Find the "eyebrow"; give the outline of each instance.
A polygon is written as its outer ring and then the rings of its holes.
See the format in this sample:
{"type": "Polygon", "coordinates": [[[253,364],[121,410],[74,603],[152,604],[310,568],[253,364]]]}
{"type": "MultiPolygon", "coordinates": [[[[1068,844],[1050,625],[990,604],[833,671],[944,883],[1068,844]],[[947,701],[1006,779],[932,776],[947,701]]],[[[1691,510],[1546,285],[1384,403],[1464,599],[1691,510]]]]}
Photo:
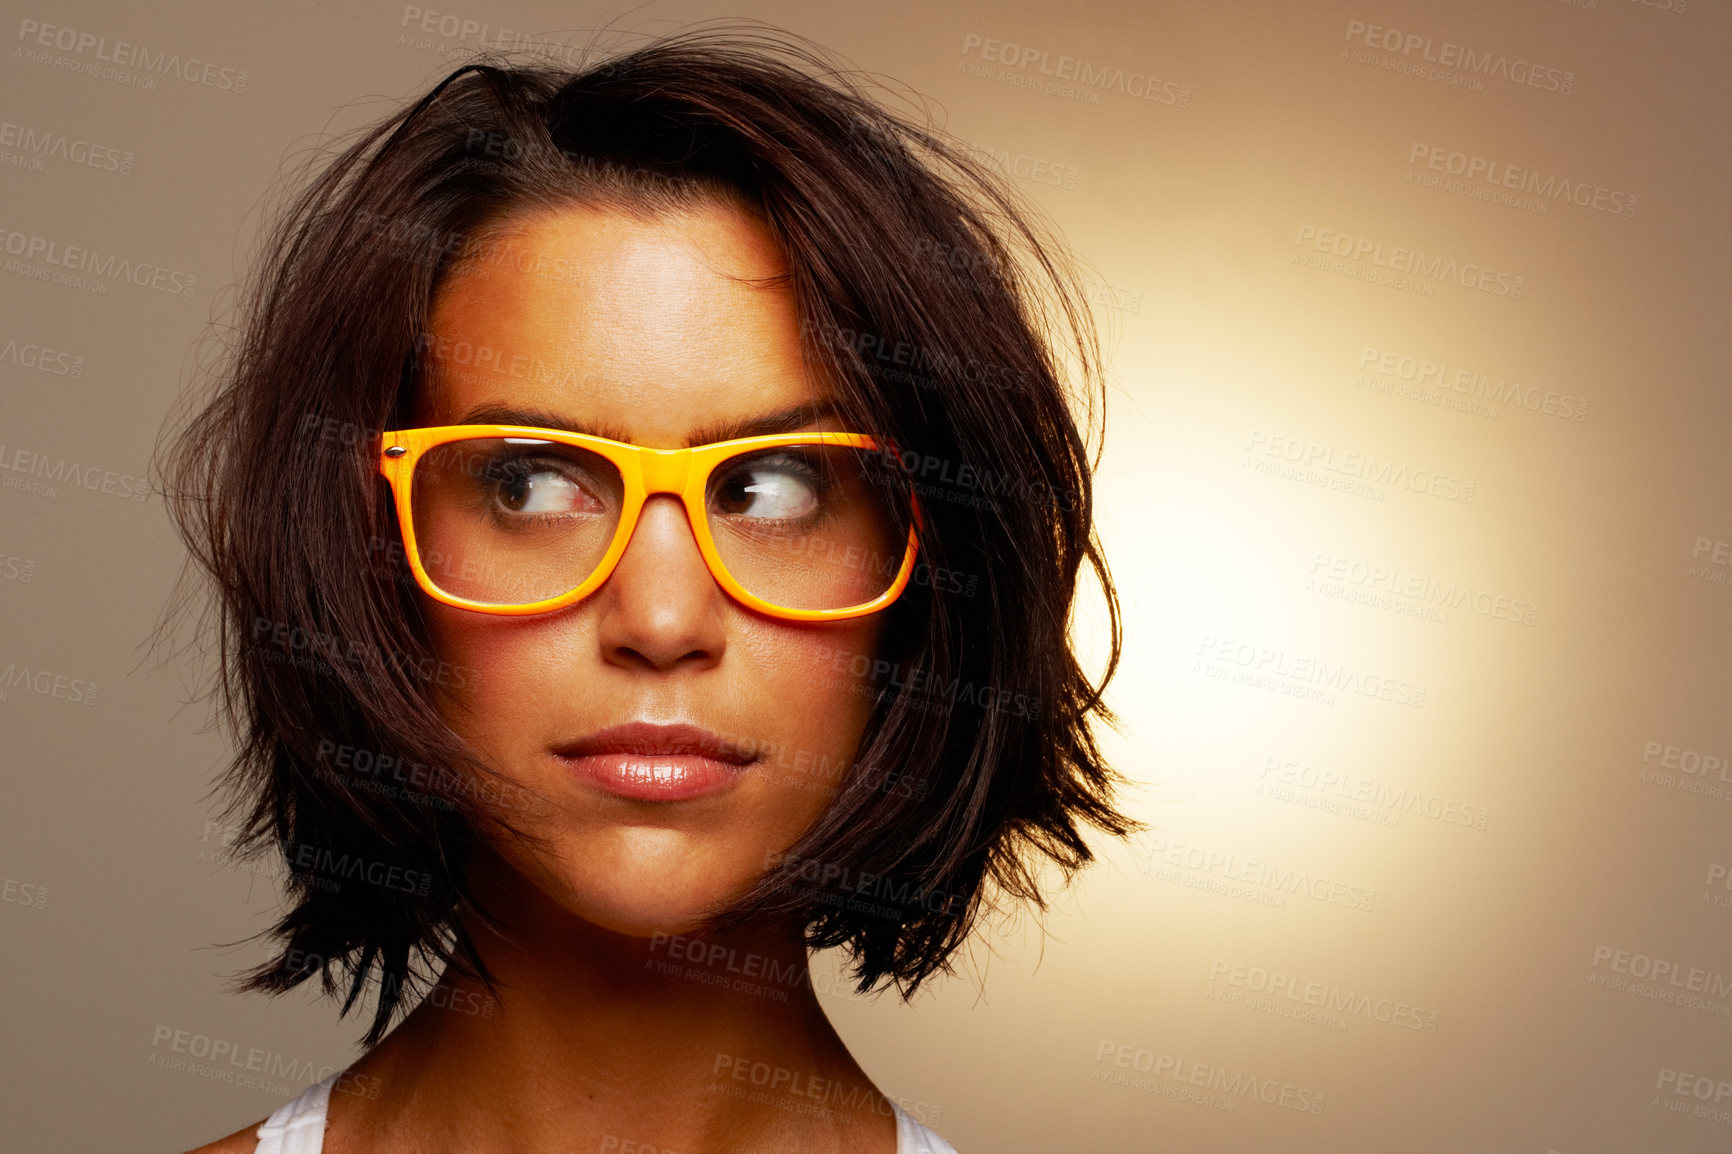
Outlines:
{"type": "MultiPolygon", "coordinates": [[[[713,422],[690,431],[685,442],[686,447],[761,435],[791,432],[837,413],[837,405],[828,401],[798,405],[764,415],[729,421],[713,422]]],[[[628,443],[636,443],[617,425],[579,420],[571,416],[546,410],[483,403],[463,415],[456,423],[518,425],[567,431],[628,443]]]]}

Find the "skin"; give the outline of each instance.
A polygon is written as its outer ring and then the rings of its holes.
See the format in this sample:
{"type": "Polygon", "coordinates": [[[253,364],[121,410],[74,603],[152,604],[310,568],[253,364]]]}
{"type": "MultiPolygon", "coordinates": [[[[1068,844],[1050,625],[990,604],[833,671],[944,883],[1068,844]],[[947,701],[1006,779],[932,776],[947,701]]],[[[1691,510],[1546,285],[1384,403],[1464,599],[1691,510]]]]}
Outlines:
{"type": "MultiPolygon", "coordinates": [[[[676,497],[650,498],[619,566],[597,593],[558,613],[512,618],[426,603],[440,657],[471,672],[441,711],[493,769],[543,802],[505,814],[548,843],[539,849],[495,832],[474,872],[480,892],[511,929],[504,937],[471,922],[482,956],[503,984],[497,1003],[480,987],[448,975],[428,1000],[358,1063],[331,1099],[325,1153],[602,1151],[634,1142],[687,1154],[747,1150],[893,1154],[896,1144],[892,1111],[836,1035],[806,981],[774,982],[784,1000],[693,979],[728,974],[728,962],[692,965],[690,948],[670,966],[668,935],[698,933],[705,915],[743,893],[828,805],[842,775],[796,765],[847,764],[870,712],[868,699],[828,670],[834,650],[875,651],[881,616],[815,624],[779,620],[744,609],[718,586],[706,568],[676,497]],[[607,794],[555,761],[549,747],[616,724],[638,721],[700,725],[746,748],[769,745],[786,753],[753,764],[730,790],[681,802],[643,802],[607,794]],[[789,1071],[831,1103],[827,1114],[798,1110],[802,1097],[733,1079],[755,1061],[789,1071]]],[[[513,259],[469,261],[440,288],[431,320],[435,353],[467,342],[533,360],[533,373],[450,366],[419,401],[415,426],[463,423],[482,405],[558,413],[562,426],[664,449],[749,434],[734,427],[827,397],[799,357],[798,321],[782,258],[762,225],[729,205],[706,204],[650,217],[582,205],[510,219],[491,250],[513,259]]],[[[808,963],[797,925],[759,924],[708,942],[801,975],[808,963]]],[[[204,1151],[252,1151],[256,1123],[204,1151]]],[[[787,431],[848,430],[830,415],[787,431]]]]}

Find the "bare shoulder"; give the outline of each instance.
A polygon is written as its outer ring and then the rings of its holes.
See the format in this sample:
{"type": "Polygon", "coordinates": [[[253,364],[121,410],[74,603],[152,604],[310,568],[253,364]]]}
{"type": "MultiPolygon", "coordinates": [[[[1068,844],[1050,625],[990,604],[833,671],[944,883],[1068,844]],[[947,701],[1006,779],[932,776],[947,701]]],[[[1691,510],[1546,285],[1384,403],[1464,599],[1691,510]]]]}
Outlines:
{"type": "Polygon", "coordinates": [[[258,1144],[257,1131],[265,1120],[260,1120],[230,1135],[188,1152],[188,1154],[253,1154],[258,1144]]]}

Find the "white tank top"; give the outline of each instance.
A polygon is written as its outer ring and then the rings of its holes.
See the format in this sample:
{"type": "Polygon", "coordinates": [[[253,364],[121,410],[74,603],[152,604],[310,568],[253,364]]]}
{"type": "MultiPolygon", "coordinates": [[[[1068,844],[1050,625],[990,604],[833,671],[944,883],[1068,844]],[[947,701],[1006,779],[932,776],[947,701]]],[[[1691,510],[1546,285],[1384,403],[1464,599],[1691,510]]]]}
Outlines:
{"type": "MultiPolygon", "coordinates": [[[[328,1102],[332,1086],[342,1072],[338,1071],[321,1082],[308,1087],[303,1093],[274,1112],[258,1129],[255,1154],[321,1154],[328,1102]]],[[[957,1154],[954,1148],[934,1132],[911,1117],[892,1100],[897,1126],[897,1154],[957,1154]]]]}

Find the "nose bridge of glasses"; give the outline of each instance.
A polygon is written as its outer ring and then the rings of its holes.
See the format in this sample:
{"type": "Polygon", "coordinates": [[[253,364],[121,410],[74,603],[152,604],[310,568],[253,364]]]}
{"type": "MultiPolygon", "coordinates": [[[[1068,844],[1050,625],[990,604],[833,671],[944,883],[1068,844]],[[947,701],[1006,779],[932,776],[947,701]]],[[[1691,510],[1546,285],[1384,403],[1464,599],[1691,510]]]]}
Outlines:
{"type": "Polygon", "coordinates": [[[645,449],[640,455],[646,496],[661,493],[683,494],[691,469],[691,455],[689,450],[645,449]]]}

